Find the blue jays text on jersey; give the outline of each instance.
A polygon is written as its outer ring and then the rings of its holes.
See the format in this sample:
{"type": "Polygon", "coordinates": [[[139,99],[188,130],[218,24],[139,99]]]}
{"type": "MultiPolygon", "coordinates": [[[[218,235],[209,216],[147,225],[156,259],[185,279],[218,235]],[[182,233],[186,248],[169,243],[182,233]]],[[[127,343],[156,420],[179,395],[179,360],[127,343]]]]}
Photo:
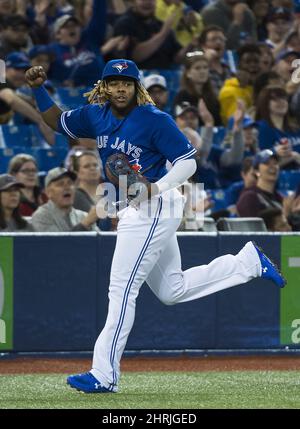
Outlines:
{"type": "Polygon", "coordinates": [[[96,104],[84,106],[77,109],[62,113],[59,122],[59,132],[74,138],[91,138],[96,139],[99,153],[104,166],[107,159],[112,153],[119,152],[127,154],[130,162],[141,166],[141,173],[145,172],[145,176],[148,180],[153,182],[158,180],[166,174],[166,159],[174,165],[177,161],[194,157],[196,151],[179,129],[171,116],[161,111],[152,105],[137,106],[123,119],[115,118],[107,102],[103,107],[96,104]]]}

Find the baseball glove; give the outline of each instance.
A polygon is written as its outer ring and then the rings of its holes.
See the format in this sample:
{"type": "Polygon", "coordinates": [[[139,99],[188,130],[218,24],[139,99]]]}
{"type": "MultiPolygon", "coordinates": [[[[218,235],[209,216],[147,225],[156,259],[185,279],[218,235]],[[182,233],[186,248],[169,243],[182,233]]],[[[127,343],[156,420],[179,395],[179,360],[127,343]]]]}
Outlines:
{"type": "Polygon", "coordinates": [[[151,183],[140,173],[134,168],[134,165],[131,165],[127,156],[123,153],[115,153],[108,157],[105,165],[105,169],[106,175],[110,182],[121,189],[124,192],[126,192],[128,202],[134,201],[136,202],[140,202],[149,198],[148,193],[150,193],[151,187],[151,183]],[[120,176],[125,176],[125,178],[120,178],[120,176]],[[143,195],[143,198],[140,197],[143,195]]]}

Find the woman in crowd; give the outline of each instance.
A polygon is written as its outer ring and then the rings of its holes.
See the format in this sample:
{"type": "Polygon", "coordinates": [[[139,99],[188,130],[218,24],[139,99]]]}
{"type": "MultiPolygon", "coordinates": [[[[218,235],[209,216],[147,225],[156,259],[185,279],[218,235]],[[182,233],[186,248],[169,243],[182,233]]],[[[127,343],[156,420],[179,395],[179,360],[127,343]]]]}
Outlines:
{"type": "MultiPolygon", "coordinates": [[[[84,150],[75,152],[71,159],[70,158],[72,164],[70,167],[77,175],[77,184],[75,194],[74,205],[73,203],[74,208],[87,212],[97,203],[97,188],[103,181],[101,177],[102,166],[101,161],[98,156],[97,152],[90,150],[84,150]]],[[[106,218],[98,221],[98,225],[101,230],[116,230],[117,224],[117,218],[106,218]]]]}
{"type": "Polygon", "coordinates": [[[42,192],[38,182],[38,167],[35,158],[30,155],[21,153],[13,157],[10,161],[8,169],[8,173],[14,176],[18,181],[24,185],[21,190],[20,207],[20,214],[23,216],[31,216],[38,207],[43,204],[47,201],[46,195],[42,192]]]}
{"type": "Polygon", "coordinates": [[[5,232],[12,232],[23,231],[28,232],[33,231],[33,227],[21,216],[20,211],[20,206],[21,190],[25,186],[20,182],[13,176],[6,174],[2,174],[4,175],[0,175],[0,231],[5,232]]]}
{"type": "Polygon", "coordinates": [[[279,86],[269,86],[262,90],[257,100],[256,107],[256,120],[258,125],[259,135],[259,145],[260,149],[274,149],[280,158],[280,167],[286,169],[298,169],[300,166],[300,127],[292,122],[289,116],[288,94],[284,88],[279,86]]]}
{"type": "Polygon", "coordinates": [[[96,203],[96,191],[101,179],[101,174],[100,161],[98,156],[96,152],[86,150],[84,151],[78,151],[73,158],[73,170],[77,175],[77,186],[75,194],[74,207],[81,210],[88,212],[96,203]]]}
{"type": "MultiPolygon", "coordinates": [[[[215,126],[219,126],[222,125],[220,114],[220,107],[219,102],[213,90],[211,82],[209,78],[209,67],[207,59],[202,51],[197,51],[193,52],[186,53],[185,65],[181,81],[181,86],[179,91],[176,95],[174,101],[174,105],[180,104],[185,101],[198,108],[200,100],[203,99],[214,120],[215,126]]],[[[200,121],[200,126],[204,124],[200,121]]]]}

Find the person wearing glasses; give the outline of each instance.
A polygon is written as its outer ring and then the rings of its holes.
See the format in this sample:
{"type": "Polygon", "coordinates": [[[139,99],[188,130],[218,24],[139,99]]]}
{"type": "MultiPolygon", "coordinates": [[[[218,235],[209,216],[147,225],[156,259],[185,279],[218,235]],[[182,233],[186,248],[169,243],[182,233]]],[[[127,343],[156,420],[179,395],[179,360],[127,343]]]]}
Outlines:
{"type": "Polygon", "coordinates": [[[20,207],[20,214],[23,216],[31,216],[39,206],[47,202],[47,197],[42,191],[39,185],[38,178],[38,166],[35,158],[30,155],[22,153],[13,157],[10,161],[8,169],[8,173],[14,176],[18,181],[24,185],[21,190],[20,207]]]}
{"type": "Polygon", "coordinates": [[[224,60],[224,56],[226,43],[226,38],[224,30],[220,26],[212,25],[205,28],[201,34],[199,41],[200,45],[209,61],[209,76],[211,80],[214,90],[218,93],[222,87],[226,79],[228,79],[233,75],[229,67],[224,60]]]}

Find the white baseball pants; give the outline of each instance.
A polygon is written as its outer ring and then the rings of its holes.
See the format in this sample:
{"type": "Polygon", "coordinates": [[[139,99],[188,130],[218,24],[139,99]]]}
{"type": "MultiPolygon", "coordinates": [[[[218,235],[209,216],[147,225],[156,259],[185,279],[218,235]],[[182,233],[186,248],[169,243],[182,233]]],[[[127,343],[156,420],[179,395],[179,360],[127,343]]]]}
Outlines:
{"type": "Polygon", "coordinates": [[[215,259],[207,265],[197,266],[184,271],[181,270],[181,258],[176,235],[176,231],[181,221],[184,203],[182,195],[175,189],[151,200],[154,208],[152,217],[146,216],[146,210],[139,210],[129,207],[120,212],[117,236],[117,241],[112,263],[109,290],[109,306],[107,319],[104,327],[95,344],[92,368],[91,372],[104,386],[112,391],[117,391],[118,382],[120,374],[120,361],[130,332],[134,322],[135,312],[135,303],[141,286],[145,280],[157,297],[164,303],[168,305],[194,300],[227,288],[247,282],[252,279],[261,275],[261,267],[260,260],[252,243],[248,242],[237,255],[228,254],[215,259]],[[169,217],[170,209],[177,212],[175,216],[169,217]]]}

